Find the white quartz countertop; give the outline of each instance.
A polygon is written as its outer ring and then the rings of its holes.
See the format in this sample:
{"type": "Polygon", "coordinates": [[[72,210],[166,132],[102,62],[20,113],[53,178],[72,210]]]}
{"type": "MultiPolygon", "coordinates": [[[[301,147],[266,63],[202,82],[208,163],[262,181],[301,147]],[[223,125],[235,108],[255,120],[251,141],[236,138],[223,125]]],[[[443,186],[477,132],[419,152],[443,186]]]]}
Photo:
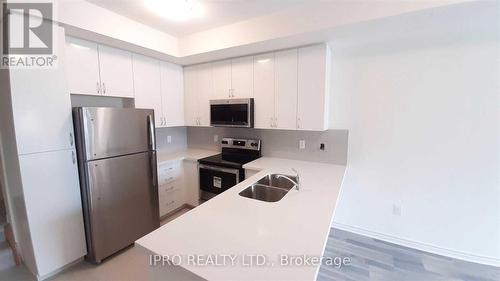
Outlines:
{"type": "Polygon", "coordinates": [[[320,264],[281,266],[281,256],[304,256],[321,257],[324,250],[345,170],[345,166],[263,157],[245,165],[246,169],[261,170],[257,174],[140,239],[136,243],[157,254],[171,257],[176,256],[177,264],[200,277],[209,280],[315,280],[320,264]],[[292,167],[299,171],[302,181],[302,190],[291,189],[281,201],[270,203],[242,197],[238,193],[266,174],[278,172],[293,175],[291,171],[292,167]],[[257,261],[266,263],[261,266],[257,265],[257,261]]]}
{"type": "Polygon", "coordinates": [[[157,160],[158,164],[169,161],[178,160],[189,160],[196,161],[203,158],[215,155],[221,153],[218,151],[188,148],[179,151],[173,152],[169,152],[158,150],[157,153],[157,160]]]}

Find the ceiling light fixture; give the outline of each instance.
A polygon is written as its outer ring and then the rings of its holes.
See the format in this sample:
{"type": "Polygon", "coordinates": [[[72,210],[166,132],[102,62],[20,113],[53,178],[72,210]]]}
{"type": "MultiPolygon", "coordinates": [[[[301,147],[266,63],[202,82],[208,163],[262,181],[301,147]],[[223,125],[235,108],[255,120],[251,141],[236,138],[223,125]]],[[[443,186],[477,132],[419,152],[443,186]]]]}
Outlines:
{"type": "Polygon", "coordinates": [[[173,21],[179,22],[186,21],[200,17],[204,14],[204,10],[202,5],[196,0],[145,0],[146,6],[152,11],[162,17],[168,20],[173,21]]]}

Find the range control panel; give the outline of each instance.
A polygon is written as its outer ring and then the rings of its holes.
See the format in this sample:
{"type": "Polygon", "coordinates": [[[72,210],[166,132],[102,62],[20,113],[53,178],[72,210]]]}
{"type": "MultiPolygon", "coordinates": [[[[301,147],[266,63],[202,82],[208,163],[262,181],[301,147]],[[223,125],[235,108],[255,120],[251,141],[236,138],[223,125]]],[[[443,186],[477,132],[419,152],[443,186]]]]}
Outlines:
{"type": "Polygon", "coordinates": [[[221,141],[221,147],[224,148],[237,148],[251,150],[257,150],[257,151],[261,149],[261,142],[260,140],[250,139],[243,139],[227,138],[223,138],[221,141]]]}

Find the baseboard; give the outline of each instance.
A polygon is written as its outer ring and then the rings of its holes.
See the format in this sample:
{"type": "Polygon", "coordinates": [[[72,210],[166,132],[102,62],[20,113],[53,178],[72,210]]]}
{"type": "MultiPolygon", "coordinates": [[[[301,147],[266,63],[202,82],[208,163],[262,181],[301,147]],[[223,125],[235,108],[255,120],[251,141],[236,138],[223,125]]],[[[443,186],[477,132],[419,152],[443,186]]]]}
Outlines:
{"type": "Polygon", "coordinates": [[[332,227],[342,230],[369,237],[396,244],[426,252],[449,257],[470,262],[482,264],[491,266],[500,267],[500,259],[489,257],[481,256],[464,252],[457,251],[428,244],[409,240],[365,229],[340,223],[333,222],[332,227]]]}

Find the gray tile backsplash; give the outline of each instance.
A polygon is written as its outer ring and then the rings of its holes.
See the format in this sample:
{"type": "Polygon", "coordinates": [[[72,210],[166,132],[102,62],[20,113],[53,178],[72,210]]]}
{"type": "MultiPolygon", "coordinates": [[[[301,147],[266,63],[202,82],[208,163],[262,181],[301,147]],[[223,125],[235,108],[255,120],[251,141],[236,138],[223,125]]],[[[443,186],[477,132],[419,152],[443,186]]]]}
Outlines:
{"type": "Polygon", "coordinates": [[[238,128],[190,127],[187,127],[187,146],[194,148],[220,150],[220,141],[221,137],[253,138],[262,140],[262,154],[265,156],[328,163],[345,165],[347,161],[348,130],[329,130],[322,132],[303,131],[281,130],[248,129],[238,128]],[[299,140],[305,140],[306,144],[306,149],[299,149],[299,140]],[[320,143],[325,144],[325,150],[320,150],[320,143]],[[214,141],[214,135],[218,136],[218,142],[214,141]]]}
{"type": "Polygon", "coordinates": [[[167,153],[182,150],[187,148],[187,132],[186,127],[171,127],[169,128],[157,128],[156,130],[157,150],[161,150],[163,152],[167,153]],[[171,143],[168,142],[168,138],[170,135],[171,143]]]}

